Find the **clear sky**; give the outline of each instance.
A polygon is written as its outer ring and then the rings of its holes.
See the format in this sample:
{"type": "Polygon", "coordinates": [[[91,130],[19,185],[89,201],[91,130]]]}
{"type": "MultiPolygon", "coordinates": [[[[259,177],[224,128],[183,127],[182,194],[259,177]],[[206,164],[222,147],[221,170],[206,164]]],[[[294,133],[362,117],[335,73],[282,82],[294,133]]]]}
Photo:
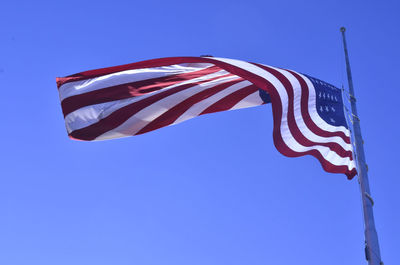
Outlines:
{"type": "Polygon", "coordinates": [[[1,91],[0,228],[0,265],[110,265],[210,265],[365,264],[363,227],[360,195],[357,180],[348,181],[344,175],[325,173],[314,157],[288,158],[277,152],[273,144],[271,105],[207,115],[173,126],[139,136],[102,142],[77,142],[67,137],[56,86],[55,78],[82,71],[160,57],[210,55],[246,60],[297,70],[339,86],[346,83],[340,26],[346,26],[348,44],[370,176],[371,191],[375,201],[375,216],[383,261],[387,264],[398,264],[400,229],[398,154],[399,119],[400,25],[398,1],[143,1],[5,1],[0,2],[0,87],[1,91]]]}

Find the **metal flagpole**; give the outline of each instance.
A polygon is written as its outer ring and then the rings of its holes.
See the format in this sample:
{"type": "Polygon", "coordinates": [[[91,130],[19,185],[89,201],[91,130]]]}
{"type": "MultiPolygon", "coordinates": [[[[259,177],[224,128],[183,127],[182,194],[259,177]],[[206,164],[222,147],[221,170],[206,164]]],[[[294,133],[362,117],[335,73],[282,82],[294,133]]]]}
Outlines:
{"type": "Polygon", "coordinates": [[[360,120],[358,116],[356,104],[356,100],[353,85],[352,78],[345,35],[345,28],[341,26],[340,30],[342,34],[346,64],[352,113],[355,143],[355,159],[357,163],[358,175],[358,181],[359,181],[362,198],[363,210],[363,214],[365,226],[365,254],[369,265],[384,265],[381,260],[379,244],[374,220],[373,207],[374,202],[370,194],[370,191],[368,177],[368,167],[365,161],[365,155],[363,146],[364,142],[361,135],[360,120]]]}

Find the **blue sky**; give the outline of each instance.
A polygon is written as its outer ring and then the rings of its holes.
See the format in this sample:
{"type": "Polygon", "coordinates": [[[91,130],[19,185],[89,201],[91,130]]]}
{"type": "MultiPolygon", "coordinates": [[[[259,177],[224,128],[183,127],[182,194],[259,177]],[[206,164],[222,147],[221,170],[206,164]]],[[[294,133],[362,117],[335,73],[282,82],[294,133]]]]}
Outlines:
{"type": "Polygon", "coordinates": [[[267,106],[208,115],[143,135],[116,140],[90,143],[73,141],[67,137],[54,78],[86,70],[122,64],[158,57],[212,55],[262,63],[297,70],[339,86],[346,84],[340,26],[346,26],[348,44],[367,160],[370,170],[370,184],[375,203],[375,216],[383,261],[387,264],[396,264],[400,233],[398,159],[398,99],[400,95],[397,76],[400,70],[400,22],[398,16],[400,5],[397,1],[232,1],[3,1],[0,5],[0,87],[3,95],[0,99],[2,148],[0,167],[0,264],[14,265],[127,264],[153,265],[332,264],[365,264],[361,202],[357,180],[348,181],[344,175],[325,173],[314,157],[286,158],[273,147],[271,106],[267,106]]]}

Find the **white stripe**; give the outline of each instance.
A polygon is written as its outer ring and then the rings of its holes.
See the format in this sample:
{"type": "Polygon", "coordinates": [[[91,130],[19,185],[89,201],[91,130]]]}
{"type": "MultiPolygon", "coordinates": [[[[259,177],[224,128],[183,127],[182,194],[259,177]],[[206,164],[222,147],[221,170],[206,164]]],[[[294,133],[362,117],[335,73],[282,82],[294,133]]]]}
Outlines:
{"type": "Polygon", "coordinates": [[[155,119],[184,100],[204,90],[229,81],[234,80],[239,78],[236,76],[230,76],[214,80],[194,86],[164,98],[154,103],[143,109],[131,117],[122,124],[116,128],[105,133],[96,138],[95,140],[103,140],[134,135],[142,129],[148,124],[155,119]]]}
{"type": "Polygon", "coordinates": [[[91,125],[108,116],[117,110],[132,103],[137,102],[161,92],[171,89],[178,86],[198,82],[203,81],[221,76],[228,74],[228,72],[222,69],[221,71],[185,81],[180,83],[169,86],[161,90],[156,91],[142,96],[119,100],[98,104],[83,107],[79,109],[68,114],[65,118],[66,126],[68,133],[91,125]]]}
{"type": "MultiPolygon", "coordinates": [[[[351,144],[347,144],[342,138],[337,136],[329,137],[324,137],[314,134],[308,127],[304,121],[302,112],[301,107],[301,103],[302,91],[301,86],[297,79],[290,72],[273,67],[271,67],[282,74],[288,79],[291,84],[293,88],[294,94],[294,115],[297,126],[303,135],[311,141],[318,143],[326,143],[335,142],[339,144],[344,150],[348,151],[352,151],[352,147],[351,144]]],[[[315,102],[314,100],[314,109],[309,109],[311,112],[316,111],[315,102]]],[[[315,94],[315,90],[311,93],[315,94]]],[[[310,101],[308,101],[309,105],[310,107],[310,101]]],[[[310,90],[314,88],[308,89],[310,90]]]]}
{"type": "MultiPolygon", "coordinates": [[[[66,128],[69,134],[73,131],[86,127],[87,127],[110,115],[115,111],[123,107],[133,103],[141,99],[135,98],[128,98],[125,99],[109,102],[94,105],[86,106],[68,114],[65,118],[66,128]]],[[[144,97],[150,96],[149,94],[144,97]]],[[[140,98],[143,99],[143,97],[140,98]]]]}
{"type": "Polygon", "coordinates": [[[193,105],[178,118],[173,124],[177,124],[184,121],[198,116],[205,110],[209,107],[217,102],[222,99],[236,91],[248,86],[252,84],[252,83],[246,80],[239,83],[233,85],[197,103],[193,105]]]}
{"type": "Polygon", "coordinates": [[[174,65],[159,67],[128,70],[114,73],[94,78],[66,83],[59,88],[59,93],[61,101],[68,97],[77,95],[100,89],[113,86],[160,77],[165,77],[173,75],[193,72],[206,69],[214,65],[210,64],[181,64],[179,65],[174,65]]]}
{"type": "Polygon", "coordinates": [[[249,95],[240,101],[235,105],[230,109],[232,110],[257,106],[264,104],[263,100],[262,99],[259,94],[259,91],[257,91],[249,95]]]}
{"type": "Polygon", "coordinates": [[[249,63],[232,59],[218,58],[213,57],[209,59],[221,61],[235,66],[248,71],[261,77],[267,80],[273,84],[278,92],[283,106],[282,111],[281,129],[281,133],[283,140],[288,147],[294,151],[300,153],[313,150],[317,150],[321,154],[324,159],[328,161],[332,164],[338,166],[347,166],[349,170],[353,169],[355,167],[354,162],[347,157],[344,158],[339,156],[336,152],[330,150],[328,147],[316,145],[317,146],[307,147],[302,145],[297,142],[291,133],[287,121],[288,96],[285,89],[278,79],[268,72],[259,67],[249,63]]]}

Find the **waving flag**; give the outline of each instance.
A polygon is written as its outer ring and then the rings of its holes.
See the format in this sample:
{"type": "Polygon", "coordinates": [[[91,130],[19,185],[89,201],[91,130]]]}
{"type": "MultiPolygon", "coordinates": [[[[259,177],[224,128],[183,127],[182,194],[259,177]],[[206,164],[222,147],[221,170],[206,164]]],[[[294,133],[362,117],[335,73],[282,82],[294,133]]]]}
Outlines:
{"type": "Polygon", "coordinates": [[[59,92],[68,135],[73,139],[90,141],[110,139],[141,134],[190,119],[203,114],[256,106],[271,102],[274,120],[273,138],[276,148],[285,156],[296,157],[308,154],[317,158],[326,171],[334,173],[344,173],[351,179],[356,173],[349,130],[345,117],[340,89],[318,79],[289,70],[231,59],[208,57],[171,57],[151,60],[125,65],[88,71],[57,79],[59,92]]]}

